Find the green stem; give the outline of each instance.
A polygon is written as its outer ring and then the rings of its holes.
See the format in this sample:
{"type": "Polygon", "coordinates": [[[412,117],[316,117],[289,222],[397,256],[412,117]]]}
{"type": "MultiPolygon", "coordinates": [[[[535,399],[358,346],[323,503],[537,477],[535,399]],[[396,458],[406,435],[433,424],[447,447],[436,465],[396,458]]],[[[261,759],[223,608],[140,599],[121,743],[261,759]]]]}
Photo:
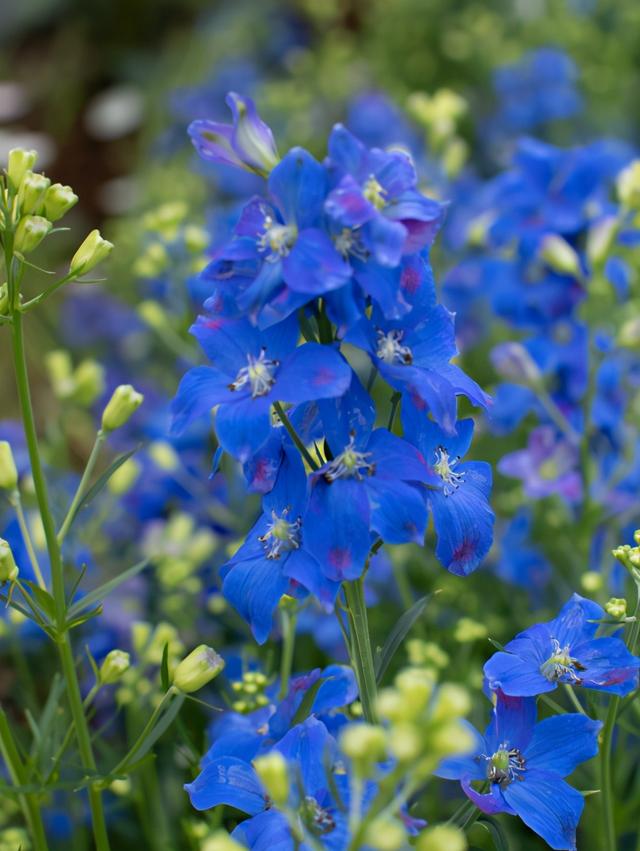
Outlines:
{"type": "Polygon", "coordinates": [[[46,589],[46,585],[39,564],[22,504],[21,497],[17,488],[11,498],[12,504],[15,509],[18,522],[28,556],[38,584],[42,589],[46,589]]]}
{"type": "Polygon", "coordinates": [[[149,735],[156,725],[165,708],[174,696],[178,695],[177,689],[172,685],[163,696],[160,702],[152,713],[142,731],[139,735],[134,744],[125,756],[110,773],[115,776],[125,773],[128,766],[134,761],[137,754],[145,743],[149,735]]]}
{"type": "MultiPolygon", "coordinates": [[[[24,786],[28,780],[27,774],[11,732],[5,713],[0,709],[0,748],[11,779],[15,786],[24,786]]],[[[19,796],[20,803],[34,844],[35,851],[48,851],[48,845],[42,820],[40,806],[37,795],[31,794],[24,794],[19,796]]]]}
{"type": "Polygon", "coordinates": [[[289,612],[286,608],[282,608],[280,612],[282,631],[282,648],[280,678],[279,700],[283,700],[288,695],[290,675],[291,677],[296,634],[296,616],[295,612],[289,612]]]}
{"type": "Polygon", "coordinates": [[[601,847],[602,851],[616,851],[617,847],[615,822],[613,807],[613,786],[611,766],[612,744],[613,736],[620,699],[618,696],[612,696],[603,730],[600,751],[600,766],[602,802],[602,822],[601,847]]]}
{"type": "Polygon", "coordinates": [[[377,723],[377,716],[375,704],[377,693],[377,688],[373,656],[368,624],[367,610],[364,595],[364,577],[343,584],[348,610],[351,639],[351,661],[356,674],[364,716],[369,723],[377,723]]]}
{"type": "Polygon", "coordinates": [[[309,452],[290,421],[280,402],[275,402],[273,406],[277,414],[293,441],[298,450],[309,467],[314,471],[318,469],[318,465],[309,452]]]}
{"type": "MultiPolygon", "coordinates": [[[[19,307],[19,294],[13,284],[10,288],[14,295],[12,306],[12,343],[14,368],[35,490],[44,531],[50,563],[56,625],[58,633],[56,642],[66,683],[66,689],[75,728],[81,760],[85,770],[92,775],[97,771],[93,754],[89,729],[84,713],[80,689],[69,637],[66,627],[66,602],[63,564],[48,496],[48,492],[40,456],[27,370],[23,331],[23,317],[19,307]]],[[[100,791],[92,784],[89,788],[89,797],[96,851],[109,851],[109,843],[100,791]]],[[[10,247],[5,240],[5,259],[8,278],[12,279],[12,256],[10,247]]]]}
{"type": "Polygon", "coordinates": [[[79,484],[63,522],[57,535],[58,546],[61,546],[77,512],[79,506],[86,493],[88,485],[94,470],[103,444],[105,440],[105,434],[101,429],[97,435],[88,460],[79,484]]]}

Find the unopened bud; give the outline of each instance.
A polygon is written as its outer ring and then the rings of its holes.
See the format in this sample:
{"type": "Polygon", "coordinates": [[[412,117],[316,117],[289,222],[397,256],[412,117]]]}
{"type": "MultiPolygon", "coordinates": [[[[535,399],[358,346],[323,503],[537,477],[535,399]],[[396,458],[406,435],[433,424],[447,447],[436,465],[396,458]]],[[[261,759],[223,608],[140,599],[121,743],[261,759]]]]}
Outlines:
{"type": "Polygon", "coordinates": [[[340,737],[340,745],[344,754],[352,760],[356,771],[360,770],[361,774],[367,774],[370,767],[385,756],[386,750],[386,734],[382,727],[366,723],[356,723],[345,726],[342,730],[340,737]]]}
{"type": "Polygon", "coordinates": [[[415,847],[417,851],[466,851],[467,847],[467,842],[464,833],[456,826],[444,824],[428,827],[418,838],[415,847]]]}
{"type": "Polygon", "coordinates": [[[17,469],[10,444],[6,441],[0,441],[0,488],[9,491],[13,491],[17,487],[18,477],[17,469]]]}
{"type": "Polygon", "coordinates": [[[592,593],[600,590],[603,586],[603,578],[602,574],[595,571],[586,571],[581,578],[581,584],[584,590],[592,593]]]}
{"type": "Polygon", "coordinates": [[[73,373],[73,379],[75,386],[73,395],[76,402],[80,405],[89,406],[104,392],[104,369],[100,364],[93,360],[88,359],[81,362],[73,373]]]}
{"type": "Polygon", "coordinates": [[[513,382],[527,386],[534,386],[540,384],[542,376],[537,365],[527,350],[522,344],[515,342],[505,342],[494,347],[490,355],[492,363],[496,371],[501,377],[513,382]]]}
{"type": "Polygon", "coordinates": [[[556,235],[546,235],[542,241],[539,254],[541,258],[553,270],[561,274],[579,276],[581,271],[579,259],[577,253],[568,242],[561,237],[556,235]]]}
{"type": "Polygon", "coordinates": [[[9,150],[8,158],[7,175],[13,187],[13,189],[17,191],[25,174],[33,168],[37,159],[37,152],[34,150],[26,150],[19,148],[9,150]]]}
{"type": "Polygon", "coordinates": [[[627,601],[623,598],[615,598],[611,597],[604,606],[606,612],[614,618],[620,619],[626,616],[627,610],[627,601]]]}
{"type": "Polygon", "coordinates": [[[5,539],[0,538],[0,582],[13,582],[18,578],[19,571],[16,565],[12,551],[8,543],[5,539]]]}
{"type": "Polygon", "coordinates": [[[98,229],[93,229],[85,239],[72,258],[70,265],[70,271],[75,275],[81,275],[87,273],[108,256],[113,248],[113,244],[102,238],[98,229]]]}
{"type": "Polygon", "coordinates": [[[208,246],[210,241],[210,237],[207,231],[203,228],[194,225],[190,225],[184,228],[184,238],[185,246],[189,252],[196,254],[203,252],[208,246]]]}
{"type": "Polygon", "coordinates": [[[378,817],[369,826],[366,831],[365,840],[367,848],[375,849],[375,851],[399,851],[408,847],[406,829],[397,819],[378,817]]]}
{"type": "Polygon", "coordinates": [[[27,215],[33,213],[40,213],[43,205],[44,197],[46,191],[50,185],[50,180],[42,174],[27,171],[21,181],[18,193],[18,204],[21,215],[27,215]]]}
{"type": "Polygon", "coordinates": [[[180,690],[186,693],[191,693],[199,690],[216,677],[224,668],[224,660],[211,648],[203,644],[196,648],[178,664],[173,677],[173,684],[180,690]]]}
{"type": "Polygon", "coordinates": [[[640,160],[634,160],[631,164],[621,171],[618,176],[616,182],[618,197],[621,203],[626,207],[630,209],[636,209],[640,207],[640,160]]]}
{"type": "Polygon", "coordinates": [[[200,851],[246,851],[246,846],[239,843],[234,839],[225,831],[220,829],[206,839],[202,845],[200,851]]]}
{"type": "Polygon", "coordinates": [[[389,751],[399,762],[408,762],[416,760],[425,748],[425,742],[420,730],[416,725],[407,722],[393,725],[390,730],[388,739],[389,743],[389,751]]]}
{"type": "Polygon", "coordinates": [[[22,254],[27,254],[34,250],[48,234],[52,228],[52,224],[48,219],[38,216],[25,216],[20,220],[16,229],[14,241],[14,247],[16,251],[22,254]]]}
{"type": "Polygon", "coordinates": [[[114,391],[112,396],[105,408],[102,417],[102,429],[108,432],[116,430],[126,423],[143,402],[144,396],[136,391],[132,385],[119,385],[114,391]]]}
{"type": "Polygon", "coordinates": [[[640,317],[634,317],[624,322],[620,328],[617,337],[618,345],[624,348],[632,349],[640,346],[640,317]]]}
{"type": "Polygon", "coordinates": [[[465,688],[459,685],[452,683],[444,683],[436,693],[432,716],[434,720],[445,720],[454,718],[458,718],[467,714],[471,708],[471,703],[469,694],[465,688]]]}
{"type": "Polygon", "coordinates": [[[139,316],[152,328],[156,330],[162,329],[166,324],[166,315],[160,304],[156,301],[148,299],[141,302],[137,308],[139,316]]]}
{"type": "Polygon", "coordinates": [[[112,684],[118,681],[130,667],[130,654],[117,648],[108,653],[103,661],[99,671],[99,675],[100,683],[107,685],[112,684]]]}
{"type": "Polygon", "coordinates": [[[57,183],[48,187],[44,196],[44,216],[52,222],[58,221],[79,201],[78,197],[73,191],[71,187],[57,183]]]}
{"type": "Polygon", "coordinates": [[[609,253],[614,242],[618,226],[618,222],[617,218],[613,216],[609,216],[595,223],[590,229],[587,236],[586,254],[591,264],[598,264],[602,262],[609,253]]]}
{"type": "Polygon", "coordinates": [[[277,808],[286,805],[289,795],[290,783],[287,762],[283,755],[278,751],[274,750],[255,759],[253,764],[257,774],[269,796],[277,808]]]}

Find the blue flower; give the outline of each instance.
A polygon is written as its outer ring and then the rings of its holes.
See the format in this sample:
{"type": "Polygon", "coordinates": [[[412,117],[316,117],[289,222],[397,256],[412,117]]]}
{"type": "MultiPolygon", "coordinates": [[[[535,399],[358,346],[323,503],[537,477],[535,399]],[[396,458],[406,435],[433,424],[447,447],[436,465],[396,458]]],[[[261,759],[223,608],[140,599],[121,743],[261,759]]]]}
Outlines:
{"type": "Polygon", "coordinates": [[[409,254],[430,246],[442,222],[443,205],[422,195],[416,189],[417,179],[414,166],[408,155],[400,152],[386,152],[376,148],[369,150],[342,125],[336,125],[329,138],[327,164],[336,184],[326,200],[325,209],[329,217],[348,234],[355,230],[366,249],[380,265],[392,267],[397,266],[403,254],[409,254]]]}
{"type": "Polygon", "coordinates": [[[555,619],[546,623],[537,624],[524,631],[506,645],[504,650],[493,655],[485,665],[484,672],[490,687],[511,696],[527,696],[540,694],[554,690],[560,682],[623,696],[637,688],[640,660],[632,655],[620,638],[612,636],[596,637],[598,621],[607,618],[604,610],[596,603],[574,594],[555,619]]]}
{"type": "Polygon", "coordinates": [[[298,329],[296,317],[261,332],[247,320],[229,320],[201,317],[191,329],[215,367],[200,366],[192,369],[182,379],[172,407],[174,416],[173,429],[181,432],[195,417],[205,415],[217,404],[216,431],[221,446],[239,460],[246,461],[267,441],[271,433],[271,404],[276,401],[295,403],[341,395],[349,385],[351,371],[338,352],[332,347],[309,343],[296,348],[298,329]]]}
{"type": "Polygon", "coordinates": [[[451,573],[466,575],[476,569],[488,552],[492,544],[494,516],[488,501],[492,484],[491,466],[485,462],[461,462],[471,443],[474,426],[473,419],[459,420],[453,434],[446,432],[426,416],[424,412],[405,399],[402,406],[402,415],[405,437],[420,450],[430,470],[427,493],[437,537],[436,556],[451,573]]]}
{"type": "Polygon", "coordinates": [[[231,91],[226,97],[226,101],[232,112],[233,124],[229,125],[209,120],[197,120],[192,122],[187,130],[196,149],[202,158],[211,162],[227,164],[262,174],[269,173],[278,162],[279,158],[271,130],[259,117],[254,102],[231,91]]]}
{"type": "Polygon", "coordinates": [[[522,480],[525,493],[533,499],[539,499],[554,495],[562,496],[571,503],[577,502],[581,497],[582,487],[580,474],[577,470],[578,458],[578,450],[574,443],[559,435],[555,427],[545,425],[533,429],[529,436],[527,447],[504,455],[497,465],[499,472],[522,480]]]}
{"type": "Polygon", "coordinates": [[[511,519],[500,538],[500,555],[495,566],[496,573],[504,580],[525,588],[533,595],[537,595],[548,584],[553,568],[539,550],[530,543],[530,537],[532,522],[531,512],[526,509],[522,509],[511,519]]]}
{"type": "Polygon", "coordinates": [[[221,570],[223,577],[223,594],[250,625],[258,643],[265,643],[271,629],[273,612],[283,594],[302,595],[311,592],[328,609],[332,608],[340,583],[327,578],[311,547],[313,525],[319,521],[307,510],[308,494],[307,479],[302,462],[294,447],[286,447],[275,485],[263,499],[263,513],[240,548],[221,570]]]}
{"type": "Polygon", "coordinates": [[[445,760],[435,773],[442,778],[460,780],[464,792],[482,812],[493,814],[502,812],[518,816],[552,848],[567,851],[576,851],[576,830],[584,805],[583,795],[563,781],[580,763],[595,756],[598,750],[597,736],[602,724],[581,714],[566,714],[548,718],[536,724],[536,699],[507,697],[499,693],[490,723],[483,737],[469,726],[477,741],[472,754],[445,760]],[[489,793],[479,792],[471,786],[474,781],[489,785],[489,793]]]}

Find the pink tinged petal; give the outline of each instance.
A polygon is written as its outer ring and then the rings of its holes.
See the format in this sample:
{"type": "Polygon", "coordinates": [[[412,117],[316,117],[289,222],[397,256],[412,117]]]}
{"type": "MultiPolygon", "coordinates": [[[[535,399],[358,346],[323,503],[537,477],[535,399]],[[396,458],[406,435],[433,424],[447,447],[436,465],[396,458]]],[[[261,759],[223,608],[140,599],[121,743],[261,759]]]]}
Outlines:
{"type": "Polygon", "coordinates": [[[461,786],[464,792],[471,801],[483,812],[487,814],[496,814],[504,811],[508,809],[503,799],[497,784],[492,784],[491,791],[486,794],[482,794],[473,789],[470,778],[465,777],[461,779],[461,786]]]}
{"type": "Polygon", "coordinates": [[[347,363],[335,349],[315,343],[306,343],[299,347],[282,365],[271,395],[280,400],[296,404],[317,399],[341,396],[347,391],[351,381],[351,370],[347,363]]]}
{"type": "Polygon", "coordinates": [[[232,129],[230,125],[220,123],[207,120],[196,120],[189,125],[188,132],[194,146],[201,157],[207,161],[244,168],[244,164],[233,148],[231,139],[232,129]]]}

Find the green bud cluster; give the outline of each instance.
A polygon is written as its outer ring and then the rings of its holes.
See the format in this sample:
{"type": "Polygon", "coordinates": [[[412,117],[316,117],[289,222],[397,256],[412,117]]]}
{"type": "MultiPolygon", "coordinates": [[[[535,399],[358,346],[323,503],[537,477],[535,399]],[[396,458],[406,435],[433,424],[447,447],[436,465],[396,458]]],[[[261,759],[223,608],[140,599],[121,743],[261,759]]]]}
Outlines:
{"type": "Polygon", "coordinates": [[[248,671],[243,673],[242,679],[233,681],[231,685],[234,697],[231,707],[235,712],[247,714],[258,708],[268,705],[269,700],[265,693],[265,689],[268,684],[268,679],[261,671],[248,671]]]}
{"type": "Polygon", "coordinates": [[[54,350],[45,355],[45,366],[48,372],[54,394],[60,401],[71,401],[83,407],[87,407],[93,404],[104,391],[105,382],[104,369],[98,362],[92,359],[86,359],[82,361],[74,368],[70,354],[65,350],[54,350]]]}

